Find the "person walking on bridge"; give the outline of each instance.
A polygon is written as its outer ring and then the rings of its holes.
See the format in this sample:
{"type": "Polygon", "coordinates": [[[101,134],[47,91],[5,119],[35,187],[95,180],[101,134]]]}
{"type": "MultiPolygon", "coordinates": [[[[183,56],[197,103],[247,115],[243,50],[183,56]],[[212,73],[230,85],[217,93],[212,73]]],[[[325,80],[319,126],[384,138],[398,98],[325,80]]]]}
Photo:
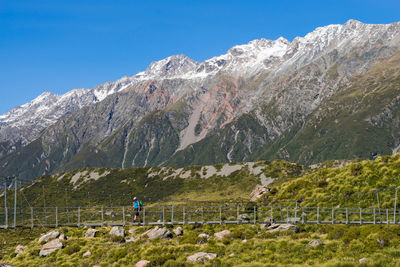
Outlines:
{"type": "Polygon", "coordinates": [[[142,207],[143,205],[141,201],[139,201],[135,196],[133,199],[134,218],[134,221],[135,223],[137,219],[140,223],[140,212],[142,211],[142,207]]]}

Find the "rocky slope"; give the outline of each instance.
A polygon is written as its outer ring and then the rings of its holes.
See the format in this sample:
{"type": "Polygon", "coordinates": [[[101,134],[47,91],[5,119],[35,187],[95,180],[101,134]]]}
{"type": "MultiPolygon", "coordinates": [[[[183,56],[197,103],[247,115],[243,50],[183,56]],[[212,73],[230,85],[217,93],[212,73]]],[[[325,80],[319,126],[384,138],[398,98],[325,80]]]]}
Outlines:
{"type": "MultiPolygon", "coordinates": [[[[371,152],[368,146],[362,147],[363,153],[323,153],[315,158],[311,150],[308,157],[298,156],[303,146],[294,140],[293,150],[285,147],[300,131],[316,111],[328,109],[328,102],[344,92],[350,92],[360,75],[366,75],[373,66],[390,57],[400,50],[400,23],[384,25],[370,25],[351,20],[343,25],[331,25],[319,28],[303,37],[297,37],[291,43],[282,37],[276,40],[255,40],[245,45],[235,46],[225,54],[199,63],[181,55],[173,56],[151,64],[144,72],[93,88],[90,92],[100,102],[89,105],[64,117],[48,128],[35,141],[0,160],[1,171],[6,174],[20,174],[27,179],[37,175],[86,166],[128,167],[132,166],[205,164],[279,157],[306,162],[344,157],[363,156],[371,152]],[[15,164],[22,161],[22,165],[15,164]]],[[[365,131],[360,133],[368,136],[369,132],[365,131]]],[[[393,80],[398,72],[393,71],[393,80]]],[[[383,68],[380,75],[385,77],[383,68]]],[[[373,88],[373,83],[366,86],[373,88]]]]}

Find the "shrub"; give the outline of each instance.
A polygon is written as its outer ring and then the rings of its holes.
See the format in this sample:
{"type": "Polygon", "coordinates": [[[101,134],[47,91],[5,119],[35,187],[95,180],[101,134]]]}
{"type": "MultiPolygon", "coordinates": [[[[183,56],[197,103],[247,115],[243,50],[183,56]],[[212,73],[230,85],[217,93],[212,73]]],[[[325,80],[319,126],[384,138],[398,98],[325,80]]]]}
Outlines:
{"type": "Polygon", "coordinates": [[[64,251],[67,255],[71,255],[75,253],[80,251],[81,248],[79,244],[74,244],[67,246],[64,250],[64,251]]]}

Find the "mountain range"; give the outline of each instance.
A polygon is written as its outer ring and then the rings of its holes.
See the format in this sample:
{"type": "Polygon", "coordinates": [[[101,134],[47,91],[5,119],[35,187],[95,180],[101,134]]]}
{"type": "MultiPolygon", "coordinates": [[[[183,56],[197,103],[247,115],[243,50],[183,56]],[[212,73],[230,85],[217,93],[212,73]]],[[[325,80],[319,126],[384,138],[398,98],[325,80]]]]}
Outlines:
{"type": "Polygon", "coordinates": [[[44,93],[34,100],[0,116],[0,172],[4,175],[17,175],[23,179],[31,179],[37,176],[85,167],[175,166],[204,165],[227,162],[252,161],[279,158],[303,164],[311,164],[332,159],[369,158],[398,151],[400,147],[400,23],[382,24],[366,24],[350,19],[346,24],[321,27],[303,37],[296,37],[291,42],[282,37],[275,40],[258,39],[229,49],[226,54],[201,62],[197,62],[183,55],[175,55],[150,64],[145,71],[88,89],[75,89],[63,95],[44,93]]]}

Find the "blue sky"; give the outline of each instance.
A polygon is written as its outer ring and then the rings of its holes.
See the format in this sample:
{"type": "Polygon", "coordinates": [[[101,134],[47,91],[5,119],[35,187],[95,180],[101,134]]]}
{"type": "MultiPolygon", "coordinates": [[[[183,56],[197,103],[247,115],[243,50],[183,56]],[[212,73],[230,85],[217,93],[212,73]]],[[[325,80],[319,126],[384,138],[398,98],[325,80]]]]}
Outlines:
{"type": "Polygon", "coordinates": [[[290,1],[286,0],[260,1],[249,0],[245,1],[210,1],[206,0],[198,1],[125,1],[115,0],[111,1],[59,0],[46,1],[0,0],[0,114],[16,106],[28,102],[45,91],[62,94],[74,88],[91,88],[106,81],[115,80],[125,75],[132,75],[145,69],[150,62],[162,59],[173,54],[184,54],[198,61],[225,53],[230,47],[260,38],[275,39],[282,36],[290,40],[297,36],[303,36],[317,27],[330,24],[343,23],[352,18],[367,23],[387,23],[400,21],[400,0],[348,0],[290,1]]]}

